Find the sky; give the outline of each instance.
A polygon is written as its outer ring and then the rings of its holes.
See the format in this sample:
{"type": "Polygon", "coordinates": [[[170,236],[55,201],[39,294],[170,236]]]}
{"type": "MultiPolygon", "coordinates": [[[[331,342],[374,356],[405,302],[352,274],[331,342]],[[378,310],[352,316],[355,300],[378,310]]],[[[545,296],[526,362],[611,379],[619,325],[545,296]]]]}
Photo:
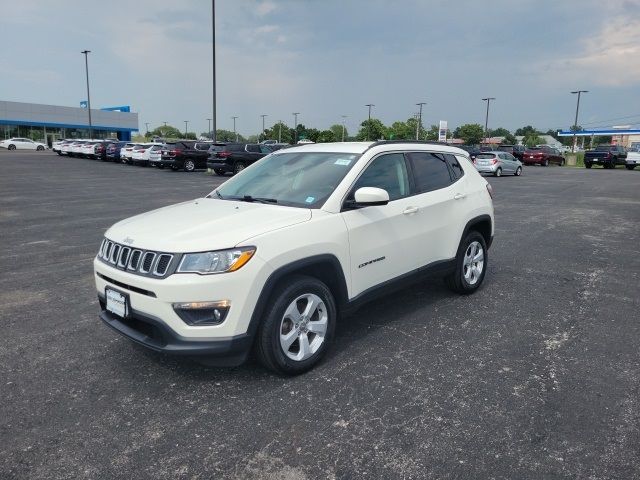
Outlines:
{"type": "MultiPolygon", "coordinates": [[[[579,124],[587,128],[640,124],[640,0],[276,0],[216,0],[217,128],[233,129],[232,116],[237,116],[237,130],[244,135],[259,133],[265,113],[267,127],[280,119],[293,126],[293,112],[300,112],[299,123],[322,129],[341,122],[344,114],[348,131],[353,135],[367,115],[365,104],[373,103],[372,115],[387,124],[414,116],[417,102],[424,102],[423,123],[428,126],[447,119],[451,128],[466,123],[485,123],[485,97],[497,98],[491,105],[489,126],[513,129],[530,124],[542,130],[570,127],[575,113],[576,97],[571,90],[590,90],[581,99],[579,124]]],[[[190,131],[205,132],[212,109],[212,73],[211,2],[207,0],[82,0],[0,0],[0,100],[76,106],[86,97],[84,49],[88,49],[92,108],[129,104],[139,115],[140,129],[162,125],[165,121],[183,130],[186,119],[190,131]]]]}

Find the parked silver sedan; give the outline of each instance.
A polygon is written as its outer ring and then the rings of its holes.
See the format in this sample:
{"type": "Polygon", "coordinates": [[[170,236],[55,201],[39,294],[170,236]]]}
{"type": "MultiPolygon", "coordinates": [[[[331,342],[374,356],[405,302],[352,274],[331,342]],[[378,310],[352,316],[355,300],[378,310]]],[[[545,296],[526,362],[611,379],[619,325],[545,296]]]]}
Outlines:
{"type": "Polygon", "coordinates": [[[521,176],[523,169],[523,164],[515,157],[509,153],[497,151],[490,151],[477,154],[473,162],[477,170],[481,173],[489,173],[497,176],[501,176],[504,174],[512,174],[516,176],[521,176]]]}

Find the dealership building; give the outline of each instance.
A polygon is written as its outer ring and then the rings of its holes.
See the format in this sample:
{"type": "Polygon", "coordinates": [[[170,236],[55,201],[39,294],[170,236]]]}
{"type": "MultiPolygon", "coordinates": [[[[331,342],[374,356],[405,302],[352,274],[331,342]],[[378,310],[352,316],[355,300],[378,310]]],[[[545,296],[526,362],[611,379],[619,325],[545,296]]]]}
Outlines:
{"type": "MultiPolygon", "coordinates": [[[[0,101],[0,139],[6,139],[16,137],[24,137],[44,142],[50,146],[54,140],[62,138],[90,138],[88,108],[59,106],[5,101],[0,101]]],[[[130,140],[132,133],[138,131],[138,114],[131,112],[129,106],[120,106],[100,109],[91,109],[92,138],[117,138],[123,140],[130,140]]]]}

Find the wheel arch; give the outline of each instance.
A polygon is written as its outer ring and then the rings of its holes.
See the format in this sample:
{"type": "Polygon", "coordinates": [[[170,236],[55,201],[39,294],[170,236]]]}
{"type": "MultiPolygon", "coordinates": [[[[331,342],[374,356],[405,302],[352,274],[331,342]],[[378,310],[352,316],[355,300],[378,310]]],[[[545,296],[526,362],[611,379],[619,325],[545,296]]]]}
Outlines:
{"type": "Polygon", "coordinates": [[[341,265],[337,257],[331,254],[322,254],[294,261],[280,267],[270,274],[263,287],[251,317],[247,333],[254,336],[261,321],[269,300],[276,288],[292,275],[304,275],[316,278],[323,282],[329,289],[334,297],[338,311],[348,302],[348,295],[346,279],[341,265]]]}
{"type": "Polygon", "coordinates": [[[486,214],[483,214],[472,219],[468,221],[464,229],[461,237],[460,242],[464,239],[469,232],[473,230],[478,231],[483,237],[487,246],[487,249],[489,249],[493,240],[493,221],[490,215],[486,214]]]}

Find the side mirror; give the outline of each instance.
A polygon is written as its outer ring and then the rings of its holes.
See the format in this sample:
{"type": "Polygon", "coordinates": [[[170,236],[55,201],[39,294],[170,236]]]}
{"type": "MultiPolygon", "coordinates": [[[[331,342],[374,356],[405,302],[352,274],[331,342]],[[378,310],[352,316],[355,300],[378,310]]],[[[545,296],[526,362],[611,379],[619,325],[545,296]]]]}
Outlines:
{"type": "Polygon", "coordinates": [[[389,203],[389,196],[387,191],[383,189],[374,187],[362,187],[355,191],[354,197],[355,201],[353,206],[360,207],[385,205],[389,203]]]}

